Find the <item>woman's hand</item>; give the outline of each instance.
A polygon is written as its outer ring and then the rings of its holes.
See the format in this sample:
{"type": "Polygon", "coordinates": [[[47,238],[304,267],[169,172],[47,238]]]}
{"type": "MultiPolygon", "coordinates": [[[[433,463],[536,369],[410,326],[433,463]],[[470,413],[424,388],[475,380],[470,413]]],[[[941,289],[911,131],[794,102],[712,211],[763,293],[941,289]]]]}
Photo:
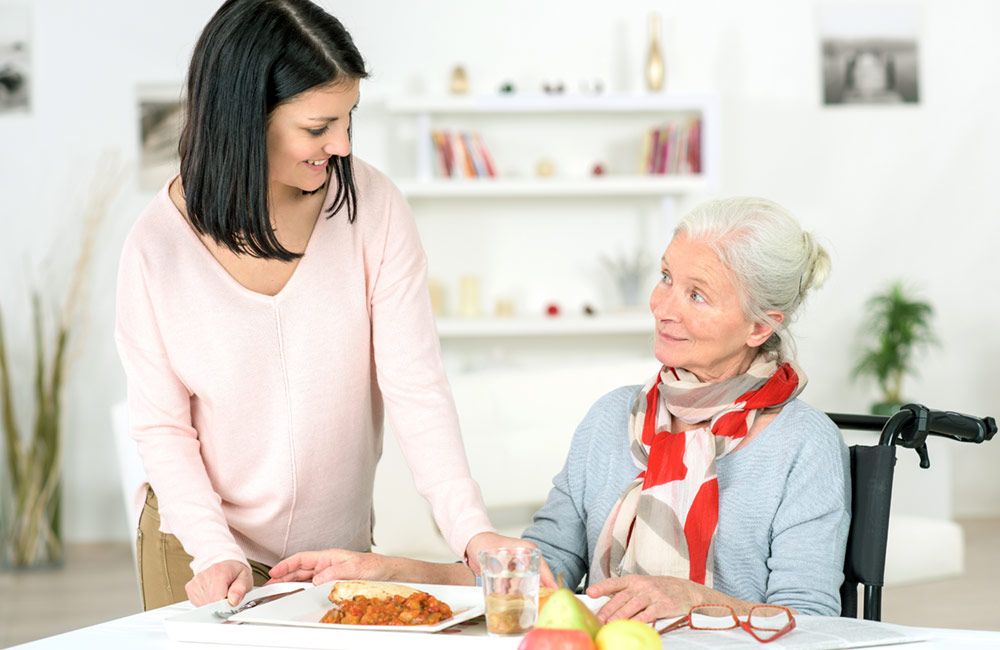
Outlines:
{"type": "Polygon", "coordinates": [[[233,560],[227,560],[215,564],[194,576],[185,586],[186,593],[190,601],[196,606],[201,606],[225,598],[234,606],[238,604],[253,586],[251,568],[245,563],[233,560]]]}
{"type": "MultiPolygon", "coordinates": [[[[527,540],[503,536],[492,532],[484,532],[473,536],[466,548],[465,555],[469,568],[477,575],[481,575],[481,568],[478,557],[480,551],[503,547],[510,548],[515,547],[536,548],[535,544],[527,540]]],[[[558,586],[543,556],[540,563],[541,586],[554,588],[558,586]]]]}
{"type": "Polygon", "coordinates": [[[611,620],[631,618],[651,624],[658,619],[686,615],[692,606],[709,602],[727,605],[733,599],[686,579],[658,576],[628,575],[616,578],[610,578],[589,587],[585,593],[592,598],[611,596],[610,600],[596,613],[602,624],[611,620]]]}
{"type": "Polygon", "coordinates": [[[268,583],[299,581],[312,581],[315,585],[341,579],[353,579],[383,581],[394,579],[397,572],[396,561],[401,559],[368,552],[357,552],[334,548],[320,551],[310,551],[297,553],[281,561],[270,570],[271,579],[268,583]]]}

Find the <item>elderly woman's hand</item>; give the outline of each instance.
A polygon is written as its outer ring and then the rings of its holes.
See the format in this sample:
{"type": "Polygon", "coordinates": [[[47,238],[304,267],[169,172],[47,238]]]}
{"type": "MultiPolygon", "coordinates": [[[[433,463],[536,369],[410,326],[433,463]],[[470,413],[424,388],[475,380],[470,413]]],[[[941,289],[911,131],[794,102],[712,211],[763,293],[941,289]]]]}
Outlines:
{"type": "Polygon", "coordinates": [[[650,623],[662,618],[686,615],[691,607],[708,602],[725,603],[732,599],[719,600],[707,596],[719,593],[691,581],[674,577],[631,575],[614,578],[610,578],[589,587],[585,594],[594,598],[610,595],[610,599],[597,613],[598,619],[603,623],[613,620],[630,618],[650,623]]]}
{"type": "MultiPolygon", "coordinates": [[[[471,539],[466,548],[466,560],[470,569],[477,575],[482,574],[478,556],[480,551],[489,550],[497,548],[537,548],[534,543],[524,539],[507,537],[491,532],[484,532],[476,535],[471,539]]],[[[557,584],[543,556],[540,563],[541,586],[556,588],[557,584]]]]}
{"type": "Polygon", "coordinates": [[[340,579],[357,579],[381,581],[394,579],[397,570],[396,561],[400,559],[368,552],[357,552],[333,548],[320,551],[310,551],[297,553],[281,561],[270,570],[271,579],[268,583],[299,581],[312,581],[315,585],[340,579]]]}

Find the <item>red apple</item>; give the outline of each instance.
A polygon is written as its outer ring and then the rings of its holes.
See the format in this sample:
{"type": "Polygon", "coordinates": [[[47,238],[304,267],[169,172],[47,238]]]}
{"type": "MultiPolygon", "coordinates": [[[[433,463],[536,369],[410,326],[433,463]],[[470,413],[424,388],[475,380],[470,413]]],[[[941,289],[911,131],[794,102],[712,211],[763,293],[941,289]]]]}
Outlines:
{"type": "Polygon", "coordinates": [[[576,630],[541,628],[534,628],[526,635],[518,647],[518,650],[594,650],[595,646],[593,640],[587,632],[580,630],[576,630]]]}

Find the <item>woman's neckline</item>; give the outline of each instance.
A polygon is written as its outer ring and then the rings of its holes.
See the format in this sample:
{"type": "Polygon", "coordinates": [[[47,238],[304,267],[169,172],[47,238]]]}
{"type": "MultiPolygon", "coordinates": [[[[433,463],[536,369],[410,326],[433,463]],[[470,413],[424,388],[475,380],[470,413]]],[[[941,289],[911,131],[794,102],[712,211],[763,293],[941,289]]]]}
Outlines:
{"type": "Polygon", "coordinates": [[[301,275],[304,262],[312,257],[309,253],[314,245],[323,215],[330,200],[329,191],[331,183],[327,183],[323,200],[309,236],[294,270],[278,291],[273,294],[257,291],[244,285],[235,278],[215,255],[191,222],[183,208],[176,203],[175,194],[180,194],[180,189],[173,190],[175,184],[181,180],[178,173],[169,180],[163,190],[164,198],[175,218],[187,234],[198,246],[214,273],[238,292],[257,300],[276,302],[289,292],[291,287],[297,283],[296,278],[301,275]]]}

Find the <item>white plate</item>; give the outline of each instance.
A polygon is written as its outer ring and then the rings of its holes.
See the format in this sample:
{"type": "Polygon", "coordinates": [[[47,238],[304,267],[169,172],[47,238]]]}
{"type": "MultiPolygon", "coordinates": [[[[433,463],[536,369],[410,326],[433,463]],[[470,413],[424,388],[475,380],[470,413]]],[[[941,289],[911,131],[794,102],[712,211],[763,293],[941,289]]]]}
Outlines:
{"type": "Polygon", "coordinates": [[[453,612],[453,617],[434,625],[391,626],[379,625],[355,625],[320,623],[321,618],[332,608],[328,595],[334,583],[327,583],[284,598],[249,609],[232,616],[230,620],[246,623],[356,630],[372,630],[402,632],[436,632],[479,616],[484,613],[483,594],[481,587],[402,583],[428,593],[449,606],[453,612]]]}

